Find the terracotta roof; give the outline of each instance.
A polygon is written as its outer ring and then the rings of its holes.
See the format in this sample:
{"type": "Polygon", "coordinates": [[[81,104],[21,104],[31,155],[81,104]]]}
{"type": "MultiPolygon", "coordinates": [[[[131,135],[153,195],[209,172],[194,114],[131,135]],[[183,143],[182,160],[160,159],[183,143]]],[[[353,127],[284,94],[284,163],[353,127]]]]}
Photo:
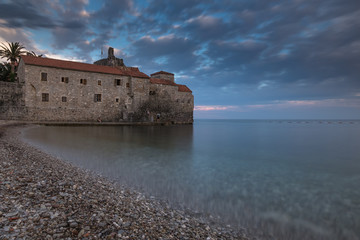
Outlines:
{"type": "Polygon", "coordinates": [[[174,75],[173,76],[175,75],[172,73],[167,72],[163,71],[161,71],[151,74],[151,76],[159,74],[174,75]]]}
{"type": "Polygon", "coordinates": [[[40,57],[29,56],[23,55],[21,57],[25,64],[32,65],[57,68],[89,72],[93,72],[110,74],[126,76],[130,76],[142,78],[149,78],[149,76],[133,68],[129,68],[125,70],[120,69],[113,67],[96,65],[92,64],[82,63],[55,59],[40,57]]]}
{"type": "Polygon", "coordinates": [[[178,91],[183,92],[193,92],[185,85],[183,85],[177,84],[169,80],[154,78],[150,78],[150,83],[153,84],[158,84],[167,85],[176,86],[178,87],[178,91]]]}
{"type": "Polygon", "coordinates": [[[177,84],[172,81],[163,79],[155,78],[150,78],[150,83],[154,84],[158,84],[167,85],[177,86],[177,84]]]}
{"type": "Polygon", "coordinates": [[[185,85],[183,85],[177,84],[178,88],[178,91],[183,92],[191,92],[192,94],[192,91],[185,85]]]}

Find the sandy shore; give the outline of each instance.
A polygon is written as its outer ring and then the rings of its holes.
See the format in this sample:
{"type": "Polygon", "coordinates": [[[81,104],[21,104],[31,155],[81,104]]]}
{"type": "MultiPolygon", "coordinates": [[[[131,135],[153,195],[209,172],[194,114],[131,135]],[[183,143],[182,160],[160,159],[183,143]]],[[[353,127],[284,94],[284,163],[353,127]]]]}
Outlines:
{"type": "Polygon", "coordinates": [[[21,141],[19,134],[23,126],[12,122],[0,121],[0,239],[246,239],[245,234],[231,229],[208,224],[205,220],[192,217],[181,211],[172,209],[164,204],[152,199],[148,199],[141,194],[124,188],[90,172],[76,167],[68,163],[44,153],[21,141]]]}

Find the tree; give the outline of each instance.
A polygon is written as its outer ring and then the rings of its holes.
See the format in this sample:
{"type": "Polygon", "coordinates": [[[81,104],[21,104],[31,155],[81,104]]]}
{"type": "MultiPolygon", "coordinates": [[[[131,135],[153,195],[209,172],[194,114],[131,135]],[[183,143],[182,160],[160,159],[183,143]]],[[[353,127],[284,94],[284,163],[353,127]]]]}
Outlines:
{"type": "Polygon", "coordinates": [[[44,56],[42,54],[38,55],[33,51],[29,51],[25,53],[27,54],[25,55],[31,56],[40,57],[44,56]]]}
{"type": "Polygon", "coordinates": [[[11,73],[15,74],[15,65],[18,61],[21,55],[27,52],[24,51],[25,48],[18,42],[7,42],[7,46],[6,44],[2,44],[0,47],[1,47],[0,51],[0,55],[2,58],[6,58],[11,64],[11,73]]]}
{"type": "Polygon", "coordinates": [[[0,63],[0,81],[14,81],[15,79],[15,73],[12,73],[11,70],[11,64],[9,63],[0,63]]]}

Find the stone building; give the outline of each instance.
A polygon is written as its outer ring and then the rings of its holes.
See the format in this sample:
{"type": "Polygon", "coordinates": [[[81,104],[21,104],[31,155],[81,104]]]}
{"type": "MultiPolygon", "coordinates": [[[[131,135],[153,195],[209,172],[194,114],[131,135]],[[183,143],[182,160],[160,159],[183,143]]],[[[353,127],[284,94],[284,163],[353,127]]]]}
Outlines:
{"type": "Polygon", "coordinates": [[[32,56],[22,56],[18,68],[18,83],[4,83],[1,90],[7,94],[2,94],[0,100],[0,119],[18,119],[36,121],[61,121],[92,122],[96,121],[113,122],[163,122],[176,124],[193,122],[193,114],[194,100],[191,90],[184,85],[175,84],[174,74],[161,71],[153,74],[150,77],[144,73],[140,72],[138,68],[125,66],[122,59],[115,58],[111,47],[108,58],[97,61],[93,64],[75,62],[32,56]]]}

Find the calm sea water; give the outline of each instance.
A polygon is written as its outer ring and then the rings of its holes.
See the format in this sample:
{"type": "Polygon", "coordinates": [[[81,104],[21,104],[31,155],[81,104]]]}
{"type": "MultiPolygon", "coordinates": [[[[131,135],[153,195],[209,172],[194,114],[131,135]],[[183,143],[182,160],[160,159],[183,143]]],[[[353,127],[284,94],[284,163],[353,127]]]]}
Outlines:
{"type": "Polygon", "coordinates": [[[251,233],[266,239],[360,239],[360,121],[259,121],[237,120],[197,120],[193,126],[111,127],[42,127],[28,129],[24,134],[25,139],[35,146],[84,168],[91,169],[119,182],[142,191],[158,198],[165,199],[174,204],[181,204],[200,213],[219,217],[221,221],[236,227],[247,227],[251,233]]]}

